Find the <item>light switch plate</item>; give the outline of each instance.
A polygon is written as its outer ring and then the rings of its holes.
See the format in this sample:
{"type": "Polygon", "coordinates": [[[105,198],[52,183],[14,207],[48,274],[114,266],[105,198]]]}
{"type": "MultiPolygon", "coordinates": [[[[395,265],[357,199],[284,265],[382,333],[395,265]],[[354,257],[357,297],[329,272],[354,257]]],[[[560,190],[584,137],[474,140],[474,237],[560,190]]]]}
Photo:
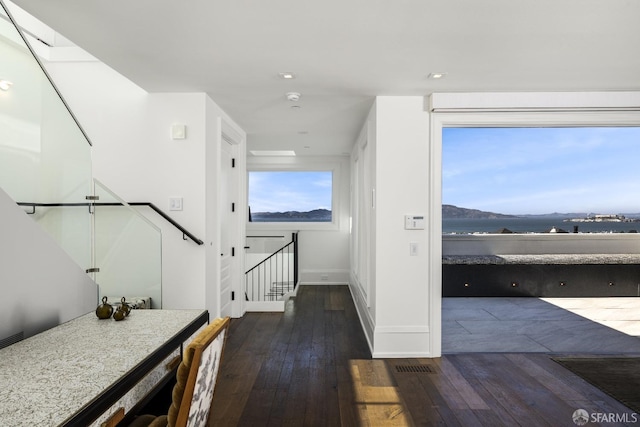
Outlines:
{"type": "Polygon", "coordinates": [[[417,242],[410,242],[410,248],[409,253],[410,251],[410,256],[418,256],[419,252],[419,246],[417,242]]]}
{"type": "Polygon", "coordinates": [[[186,125],[182,124],[173,124],[171,127],[171,138],[174,140],[186,139],[186,125]]]}
{"type": "Polygon", "coordinates": [[[183,199],[181,198],[169,198],[169,210],[172,211],[182,211],[183,209],[183,199]]]}

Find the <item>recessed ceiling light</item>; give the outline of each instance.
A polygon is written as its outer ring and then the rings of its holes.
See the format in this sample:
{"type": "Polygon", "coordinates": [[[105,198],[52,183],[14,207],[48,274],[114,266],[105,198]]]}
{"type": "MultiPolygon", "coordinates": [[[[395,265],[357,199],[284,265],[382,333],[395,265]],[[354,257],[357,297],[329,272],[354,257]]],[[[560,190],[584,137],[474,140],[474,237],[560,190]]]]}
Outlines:
{"type": "Polygon", "coordinates": [[[250,150],[250,153],[255,156],[296,156],[295,151],[291,150],[250,150]]]}
{"type": "Polygon", "coordinates": [[[442,72],[432,72],[434,73],[430,73],[427,78],[432,79],[441,79],[445,77],[446,75],[446,73],[442,72]]]}
{"type": "Polygon", "coordinates": [[[295,79],[296,77],[296,75],[292,72],[281,72],[280,74],[279,72],[279,77],[286,80],[295,79]]]}
{"type": "Polygon", "coordinates": [[[4,91],[8,91],[13,84],[13,83],[7,80],[1,79],[0,80],[0,89],[4,91]]]}

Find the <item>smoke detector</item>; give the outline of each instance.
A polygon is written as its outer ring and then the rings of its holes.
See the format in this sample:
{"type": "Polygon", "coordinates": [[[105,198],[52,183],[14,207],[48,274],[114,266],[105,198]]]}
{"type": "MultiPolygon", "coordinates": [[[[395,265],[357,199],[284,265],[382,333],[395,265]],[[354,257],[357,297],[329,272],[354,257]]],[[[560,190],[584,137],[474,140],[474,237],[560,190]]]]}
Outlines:
{"type": "Polygon", "coordinates": [[[297,92],[290,92],[286,94],[287,101],[288,100],[294,102],[298,101],[300,98],[301,94],[297,92]]]}

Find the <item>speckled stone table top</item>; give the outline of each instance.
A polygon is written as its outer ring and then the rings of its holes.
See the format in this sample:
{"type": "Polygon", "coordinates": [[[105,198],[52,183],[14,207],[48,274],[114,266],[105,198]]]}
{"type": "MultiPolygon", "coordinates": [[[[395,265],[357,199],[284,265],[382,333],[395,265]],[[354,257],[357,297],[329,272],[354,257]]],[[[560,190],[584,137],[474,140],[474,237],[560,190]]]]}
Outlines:
{"type": "Polygon", "coordinates": [[[100,399],[104,391],[134,371],[153,354],[197,323],[201,322],[207,311],[201,310],[134,310],[125,320],[117,322],[112,319],[100,320],[92,312],[0,350],[0,426],[63,426],[68,419],[100,399]]]}
{"type": "Polygon", "coordinates": [[[494,264],[498,265],[517,264],[534,264],[577,265],[626,264],[640,264],[640,254],[552,254],[520,255],[446,255],[442,257],[442,265],[479,265],[494,264]]]}

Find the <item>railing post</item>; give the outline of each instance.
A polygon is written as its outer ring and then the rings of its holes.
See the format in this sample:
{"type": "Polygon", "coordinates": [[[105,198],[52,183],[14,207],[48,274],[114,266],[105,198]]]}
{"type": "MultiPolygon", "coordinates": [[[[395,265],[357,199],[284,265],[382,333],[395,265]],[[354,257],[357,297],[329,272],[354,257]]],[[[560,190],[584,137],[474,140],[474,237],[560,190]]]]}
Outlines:
{"type": "Polygon", "coordinates": [[[292,232],[292,238],[294,249],[294,289],[296,288],[298,280],[298,232],[294,232],[293,234],[292,232]]]}

